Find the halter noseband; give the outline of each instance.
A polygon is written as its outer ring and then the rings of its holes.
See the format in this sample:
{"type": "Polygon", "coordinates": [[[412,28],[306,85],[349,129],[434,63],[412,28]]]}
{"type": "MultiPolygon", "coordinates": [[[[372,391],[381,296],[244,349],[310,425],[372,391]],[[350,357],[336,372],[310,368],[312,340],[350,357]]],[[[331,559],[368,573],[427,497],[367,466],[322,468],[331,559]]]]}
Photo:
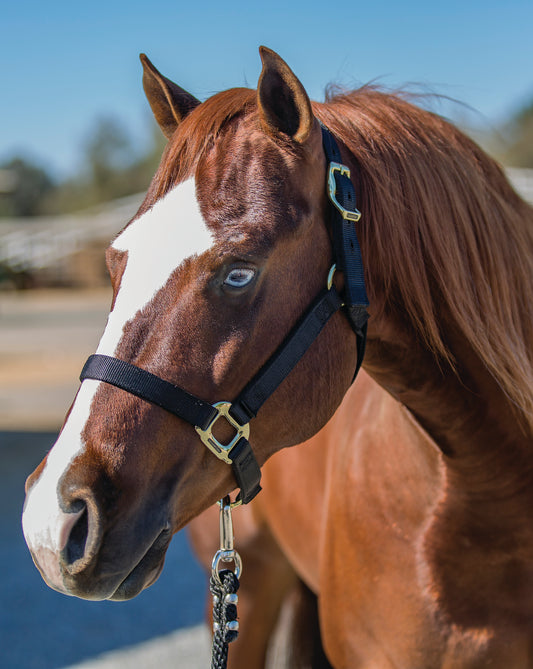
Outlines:
{"type": "Polygon", "coordinates": [[[323,145],[328,164],[327,190],[330,202],[330,218],[333,240],[333,253],[335,261],[328,278],[327,287],[320,292],[285,339],[233,402],[218,402],[213,405],[192,395],[183,389],[134,365],[113,357],[97,354],[88,357],[79,379],[93,379],[106,382],[159,406],[194,426],[202,441],[218,458],[231,465],[237,484],[240,489],[239,500],[246,504],[260,492],[261,471],[249,442],[249,421],[255,417],[263,404],[293,369],[332,316],[342,307],[357,338],[357,361],[353,380],[360,369],[364,356],[368,315],[366,308],[369,304],[365,288],[363,264],[355,226],[361,215],[356,208],[355,192],[348,167],[341,163],[340,150],[332,134],[322,125],[323,145]],[[213,434],[213,426],[222,416],[236,432],[230,442],[223,444],[213,434]],[[342,298],[332,282],[335,268],[344,273],[345,284],[342,298]]]}

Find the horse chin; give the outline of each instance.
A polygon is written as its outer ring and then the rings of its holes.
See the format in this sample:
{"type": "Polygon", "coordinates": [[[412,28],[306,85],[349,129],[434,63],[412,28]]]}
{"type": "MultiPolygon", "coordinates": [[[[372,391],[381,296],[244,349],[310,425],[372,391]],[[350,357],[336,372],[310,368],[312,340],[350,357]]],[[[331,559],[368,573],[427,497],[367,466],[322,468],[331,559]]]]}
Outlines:
{"type": "Polygon", "coordinates": [[[61,585],[51,581],[40,567],[39,568],[49,586],[64,594],[82,599],[95,601],[108,600],[121,601],[131,599],[136,596],[144,589],[153,584],[161,574],[164,565],[165,557],[172,535],[171,529],[163,529],[139,562],[128,571],[124,569],[123,573],[127,574],[125,578],[117,583],[116,577],[109,578],[104,574],[91,570],[87,573],[69,574],[66,570],[62,569],[61,585]]]}
{"type": "Polygon", "coordinates": [[[159,577],[162,571],[164,565],[165,557],[172,535],[169,530],[163,530],[142,559],[108,599],[115,601],[122,601],[134,598],[144,589],[151,586],[159,577]]]}

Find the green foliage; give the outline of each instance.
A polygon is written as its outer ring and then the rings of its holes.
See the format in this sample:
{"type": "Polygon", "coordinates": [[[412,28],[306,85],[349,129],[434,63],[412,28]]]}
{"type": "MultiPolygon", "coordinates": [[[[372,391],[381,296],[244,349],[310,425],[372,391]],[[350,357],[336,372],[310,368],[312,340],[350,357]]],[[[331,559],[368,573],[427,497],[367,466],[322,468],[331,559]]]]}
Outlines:
{"type": "Polygon", "coordinates": [[[101,117],[95,124],[84,146],[83,168],[80,174],[61,184],[45,198],[42,204],[43,211],[50,214],[71,212],[146,190],[159,162],[164,146],[164,141],[158,128],[154,124],[154,129],[149,147],[142,153],[137,151],[132,141],[118,120],[110,117],[101,117]]]}
{"type": "Polygon", "coordinates": [[[83,148],[82,170],[72,178],[55,184],[45,170],[24,159],[17,157],[0,166],[0,196],[0,216],[7,217],[63,214],[81,210],[114,199],[145,191],[158,165],[165,143],[160,131],[154,123],[150,143],[147,149],[139,153],[119,120],[109,117],[102,117],[96,121],[88,136],[83,148]]]}
{"type": "Polygon", "coordinates": [[[45,170],[26,159],[17,156],[6,163],[2,167],[3,180],[2,178],[3,187],[0,192],[0,216],[19,217],[34,216],[41,213],[41,205],[44,199],[55,187],[52,179],[45,170]]]}
{"type": "Polygon", "coordinates": [[[501,153],[500,158],[503,163],[514,167],[533,168],[533,99],[528,105],[518,112],[506,127],[504,131],[505,147],[501,153]]]}

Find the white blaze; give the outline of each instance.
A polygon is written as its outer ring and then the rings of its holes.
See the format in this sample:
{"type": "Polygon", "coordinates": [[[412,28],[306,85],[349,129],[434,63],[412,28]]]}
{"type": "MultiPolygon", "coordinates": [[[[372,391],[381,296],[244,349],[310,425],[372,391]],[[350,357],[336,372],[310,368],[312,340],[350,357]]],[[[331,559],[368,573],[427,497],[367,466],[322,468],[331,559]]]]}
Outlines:
{"type": "MultiPolygon", "coordinates": [[[[147,212],[133,222],[117,237],[112,246],[120,251],[128,251],[127,262],[116,300],[97,350],[101,354],[114,355],[127,323],[163,288],[174,271],[189,257],[202,254],[212,246],[213,239],[202,218],[196,197],[194,179],[190,179],[172,190],[147,212]]],[[[23,529],[29,548],[39,557],[40,551],[44,561],[49,562],[49,552],[57,553],[63,548],[68,538],[68,531],[79,514],[66,514],[60,509],[57,491],[58,482],[76,456],[83,452],[84,444],[81,436],[90,414],[92,401],[101,382],[88,379],[83,382],[64,428],[48,457],[45,468],[27,496],[23,517],[23,529]]],[[[59,572],[50,579],[59,578],[59,572]]]]}
{"type": "Polygon", "coordinates": [[[137,312],[150,302],[158,291],[164,286],[175,269],[191,256],[200,254],[209,249],[213,241],[211,235],[203,221],[195,195],[195,183],[193,178],[173,189],[149,211],[126,228],[116,239],[112,245],[116,250],[128,252],[128,259],[115,305],[109,316],[107,325],[97,350],[101,354],[113,355],[121,338],[125,324],[133,318],[137,312]]]}

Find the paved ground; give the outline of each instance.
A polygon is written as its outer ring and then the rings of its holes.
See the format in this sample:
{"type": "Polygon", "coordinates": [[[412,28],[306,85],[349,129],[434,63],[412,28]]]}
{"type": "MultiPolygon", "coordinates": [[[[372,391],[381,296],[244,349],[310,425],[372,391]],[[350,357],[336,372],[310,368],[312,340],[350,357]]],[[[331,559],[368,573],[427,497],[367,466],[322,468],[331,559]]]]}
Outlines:
{"type": "Polygon", "coordinates": [[[71,293],[53,292],[0,295],[0,574],[0,669],[57,669],[75,666],[79,669],[126,669],[137,667],[164,669],[172,667],[208,667],[206,631],[198,625],[202,622],[205,596],[204,577],[190,552],[184,532],[175,536],[168,552],[165,568],[158,582],[135,599],[124,603],[82,601],[60,595],[45,586],[32,562],[23,540],[20,528],[20,517],[24,496],[24,481],[52,444],[77,387],[77,377],[85,359],[94,349],[105,323],[110,297],[109,292],[71,293]]]}
{"type": "Polygon", "coordinates": [[[206,627],[202,625],[184,630],[180,630],[170,634],[124,650],[109,652],[96,659],[73,665],[67,669],[161,669],[167,667],[180,667],[188,669],[207,669],[210,665],[210,639],[206,627]]]}
{"type": "Polygon", "coordinates": [[[109,290],[83,292],[71,291],[48,291],[38,292],[0,293],[0,429],[58,429],[77,389],[79,372],[87,356],[94,351],[105,324],[111,298],[109,290]]]}

